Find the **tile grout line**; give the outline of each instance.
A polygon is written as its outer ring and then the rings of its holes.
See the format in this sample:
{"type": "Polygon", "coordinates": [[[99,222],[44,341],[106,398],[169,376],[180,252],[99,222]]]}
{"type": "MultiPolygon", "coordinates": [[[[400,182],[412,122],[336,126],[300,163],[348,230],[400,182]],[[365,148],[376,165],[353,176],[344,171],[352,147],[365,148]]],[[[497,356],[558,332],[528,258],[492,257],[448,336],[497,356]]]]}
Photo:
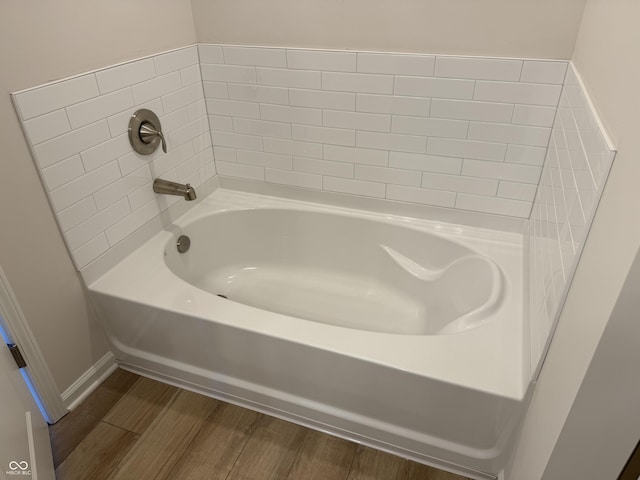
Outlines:
{"type": "MultiPolygon", "coordinates": [[[[90,433],[103,419],[115,406],[122,398],[127,393],[131,390],[138,380],[136,380],[126,391],[122,393],[119,399],[114,404],[103,416],[98,419],[96,423],[93,427],[89,432],[90,433]]],[[[87,433],[75,446],[72,450],[67,453],[60,461],[59,464],[53,469],[57,470],[78,447],[82,441],[89,434],[87,433]]],[[[49,437],[51,443],[51,425],[49,428],[49,437]]],[[[97,390],[102,387],[102,384],[95,389],[97,390]]],[[[65,417],[73,413],[70,411],[65,417]]],[[[61,421],[65,418],[63,417],[61,421]]]]}
{"type": "Polygon", "coordinates": [[[127,429],[113,423],[109,422],[103,419],[108,415],[105,415],[100,421],[99,423],[104,423],[111,426],[115,427],[134,434],[138,436],[141,436],[142,434],[127,429]]]}
{"type": "Polygon", "coordinates": [[[112,469],[108,473],[107,478],[109,478],[129,452],[137,443],[141,436],[141,435],[131,431],[105,421],[101,418],[99,422],[96,425],[83,439],[55,469],[56,475],[56,479],[58,471],[71,455],[75,451],[91,432],[97,428],[100,423],[103,423],[128,433],[135,435],[135,440],[123,454],[119,462],[114,465],[112,469]]]}
{"type": "Polygon", "coordinates": [[[348,480],[349,477],[353,468],[354,463],[358,454],[358,451],[360,447],[358,444],[351,458],[351,461],[349,465],[349,468],[345,477],[344,480],[348,480]]]}
{"type": "MultiPolygon", "coordinates": [[[[167,479],[169,473],[171,473],[177,464],[180,458],[185,454],[187,450],[189,445],[193,442],[193,440],[204,424],[204,423],[209,416],[211,412],[203,420],[198,429],[194,434],[191,439],[187,444],[184,449],[183,454],[175,460],[173,464],[169,469],[168,473],[161,476],[161,470],[154,478],[154,480],[160,480],[167,479]]],[[[165,411],[174,403],[176,398],[186,390],[180,389],[178,390],[165,407],[158,415],[152,424],[148,425],[150,426],[160,419],[165,411]]],[[[218,407],[219,403],[216,403],[216,407],[212,410],[215,411],[218,407]]],[[[167,462],[165,461],[162,466],[167,465],[167,462]]]]}
{"type": "Polygon", "coordinates": [[[113,473],[119,466],[122,461],[137,443],[142,436],[141,434],[138,434],[109,423],[102,420],[100,422],[104,423],[108,425],[111,425],[122,430],[133,434],[136,436],[135,440],[123,454],[119,462],[117,462],[109,472],[106,478],[110,478],[113,473]]]}
{"type": "Polygon", "coordinates": [[[291,465],[284,478],[286,480],[288,480],[291,473],[293,469],[301,455],[303,447],[309,437],[311,433],[311,430],[305,427],[301,427],[306,430],[304,438],[297,446],[296,449],[295,457],[291,465]]]}
{"type": "MultiPolygon", "coordinates": [[[[173,465],[169,470],[167,474],[164,478],[171,478],[171,475],[174,471],[182,458],[186,455],[189,450],[189,448],[194,442],[196,438],[205,426],[207,422],[216,411],[220,408],[221,402],[218,400],[214,409],[211,410],[203,420],[199,427],[185,447],[183,452],[175,461],[173,465]]],[[[180,390],[177,391],[180,392],[180,390]]]]}
{"type": "MultiPolygon", "coordinates": [[[[142,434],[140,434],[136,440],[127,451],[126,453],[117,464],[107,478],[107,480],[112,479],[114,472],[116,472],[125,459],[127,459],[129,455],[139,443],[143,437],[145,433],[148,433],[150,427],[157,422],[175,401],[176,397],[181,393],[182,389],[178,389],[171,397],[167,402],[162,409],[157,415],[155,419],[147,426],[142,434]]],[[[134,384],[138,382],[136,381],[134,384]]]]}
{"type": "Polygon", "coordinates": [[[293,469],[296,465],[298,461],[300,458],[301,452],[305,444],[307,443],[310,431],[307,431],[303,440],[300,444],[294,460],[292,463],[291,467],[287,473],[285,480],[289,480],[289,478],[293,469]]]}
{"type": "Polygon", "coordinates": [[[349,480],[349,479],[354,468],[354,465],[359,458],[362,454],[365,447],[361,444],[358,444],[352,457],[352,458],[347,475],[344,480],[349,480]]]}
{"type": "MultiPolygon", "coordinates": [[[[104,421],[104,417],[105,419],[109,414],[122,400],[133,388],[139,382],[142,377],[139,377],[136,381],[132,383],[128,389],[124,392],[122,394],[118,400],[113,405],[100,419],[99,421],[104,421]]],[[[109,423],[110,425],[109,421],[104,423],[109,423]]],[[[113,425],[116,426],[118,425],[113,425]]]]}
{"type": "Polygon", "coordinates": [[[127,458],[129,454],[135,447],[138,443],[142,437],[142,435],[138,435],[136,439],[132,444],[122,456],[122,458],[115,464],[113,468],[109,473],[107,477],[106,476],[107,480],[112,478],[114,474],[119,468],[123,461],[127,458]]]}
{"type": "Polygon", "coordinates": [[[245,441],[243,445],[230,468],[226,476],[225,475],[225,480],[231,480],[229,477],[233,471],[236,464],[246,447],[249,441],[255,432],[259,423],[261,423],[265,417],[264,414],[258,413],[258,416],[254,422],[250,426],[248,429],[245,441]]]}

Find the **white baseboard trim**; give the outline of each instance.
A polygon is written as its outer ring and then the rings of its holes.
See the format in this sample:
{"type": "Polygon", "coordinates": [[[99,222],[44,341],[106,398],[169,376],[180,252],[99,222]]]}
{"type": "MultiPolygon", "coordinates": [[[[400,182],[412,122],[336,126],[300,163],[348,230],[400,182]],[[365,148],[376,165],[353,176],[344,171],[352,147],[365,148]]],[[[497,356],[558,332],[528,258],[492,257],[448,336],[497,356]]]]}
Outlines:
{"type": "Polygon", "coordinates": [[[69,411],[73,410],[92,392],[112,373],[117,369],[117,364],[114,356],[112,352],[108,352],[91,367],[69,387],[62,393],[62,399],[66,407],[69,411]]]}

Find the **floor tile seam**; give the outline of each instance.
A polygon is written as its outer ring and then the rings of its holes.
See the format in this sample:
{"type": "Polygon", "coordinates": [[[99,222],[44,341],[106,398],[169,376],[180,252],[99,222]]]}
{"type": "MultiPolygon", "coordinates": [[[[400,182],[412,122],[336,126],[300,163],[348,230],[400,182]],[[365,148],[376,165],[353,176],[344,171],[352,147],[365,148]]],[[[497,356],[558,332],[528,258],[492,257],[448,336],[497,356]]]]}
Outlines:
{"type": "MultiPolygon", "coordinates": [[[[216,402],[214,408],[210,409],[203,417],[198,419],[197,425],[192,426],[186,434],[187,440],[186,445],[182,446],[182,443],[176,447],[182,450],[178,457],[173,461],[173,465],[169,467],[165,474],[160,473],[155,476],[153,480],[163,480],[171,478],[171,474],[175,469],[181,460],[187,452],[200,432],[204,427],[206,425],[207,421],[221,405],[223,402],[217,399],[211,399],[216,402]]],[[[169,407],[175,403],[178,395],[182,392],[189,392],[188,390],[178,389],[170,399],[162,410],[157,416],[152,423],[153,424],[161,418],[169,407]]],[[[148,428],[150,429],[151,423],[148,428]]]]}
{"type": "Polygon", "coordinates": [[[104,414],[100,419],[101,421],[109,415],[111,411],[115,409],[115,408],[123,399],[133,388],[140,381],[142,377],[140,376],[139,375],[135,382],[132,383],[127,390],[123,392],[120,396],[117,401],[115,401],[111,407],[104,414]]]}
{"type": "Polygon", "coordinates": [[[401,471],[401,478],[405,479],[406,480],[410,480],[412,479],[411,472],[411,467],[412,461],[406,458],[403,458],[404,462],[401,471]]]}
{"type": "MultiPolygon", "coordinates": [[[[142,431],[140,431],[129,429],[115,423],[105,420],[120,401],[119,401],[113,406],[111,410],[104,415],[101,420],[112,425],[117,426],[133,433],[140,435],[144,434],[147,430],[156,420],[164,411],[167,406],[174,401],[174,398],[181,390],[178,388],[164,403],[160,409],[156,413],[151,421],[146,425],[142,431]]],[[[137,428],[135,424],[133,428],[137,428]]]]}
{"type": "Polygon", "coordinates": [[[143,377],[137,374],[130,372],[119,367],[119,368],[115,370],[113,374],[108,377],[103,383],[98,386],[94,392],[96,392],[102,389],[109,393],[113,393],[116,389],[105,384],[111,379],[113,375],[118,373],[118,371],[126,373],[137,377],[129,386],[126,390],[119,393],[120,399],[119,397],[118,401],[130,391],[143,377]]]}
{"type": "Polygon", "coordinates": [[[345,480],[350,480],[351,476],[355,462],[357,461],[364,452],[365,446],[361,444],[357,444],[356,451],[355,451],[350,465],[348,474],[347,475],[345,480]]]}
{"type": "Polygon", "coordinates": [[[304,433],[304,437],[302,441],[298,442],[293,452],[293,460],[286,474],[281,479],[286,480],[290,474],[301,451],[302,445],[310,433],[311,429],[302,425],[275,417],[272,417],[277,420],[286,422],[297,426],[302,429],[304,433]]]}
{"type": "MultiPolygon", "coordinates": [[[[111,478],[113,474],[118,468],[124,459],[127,455],[134,447],[140,439],[141,435],[135,434],[133,434],[137,436],[136,437],[135,441],[131,443],[131,444],[123,454],[119,461],[116,463],[108,473],[107,477],[107,480],[111,479],[111,478]]],[[[134,432],[130,432],[128,433],[132,433],[134,432]]]]}
{"type": "MultiPolygon", "coordinates": [[[[111,479],[114,473],[118,468],[124,459],[137,443],[142,436],[138,434],[109,423],[101,420],[94,427],[72,451],[67,457],[68,458],[78,447],[100,423],[104,423],[111,426],[115,427],[124,432],[133,434],[136,438],[123,454],[119,461],[116,463],[114,465],[109,472],[107,472],[106,478],[109,480],[111,479]]],[[[55,469],[56,476],[56,480],[58,477],[58,469],[63,465],[64,461],[55,469]]]]}
{"type": "Polygon", "coordinates": [[[185,455],[194,439],[204,424],[204,420],[202,418],[198,426],[190,428],[185,434],[187,441],[185,446],[183,442],[178,443],[175,447],[174,452],[181,450],[178,456],[173,460],[171,465],[169,465],[170,459],[170,455],[163,459],[159,473],[154,476],[152,480],[166,480],[171,478],[171,474],[178,464],[180,459],[185,455]]]}
{"type": "Polygon", "coordinates": [[[57,465],[56,466],[54,462],[54,468],[57,469],[69,456],[77,447],[82,440],[79,441],[68,453],[61,458],[58,458],[59,461],[57,465]]]}
{"type": "Polygon", "coordinates": [[[185,390],[177,389],[173,394],[167,401],[160,411],[158,412],[156,416],[149,424],[145,429],[143,435],[152,430],[152,427],[159,423],[164,416],[165,416],[167,412],[172,406],[175,402],[178,395],[185,390]]]}
{"type": "MultiPolygon", "coordinates": [[[[168,472],[163,478],[173,478],[172,475],[180,463],[183,458],[188,452],[190,447],[196,439],[205,426],[208,420],[213,414],[216,411],[220,408],[221,402],[216,400],[216,405],[202,420],[197,430],[191,437],[184,449],[168,472]]],[[[156,477],[156,480],[160,480],[161,477],[156,477]]],[[[160,415],[158,413],[158,418],[160,415]]]]}
{"type": "Polygon", "coordinates": [[[358,455],[358,451],[361,445],[356,443],[356,447],[351,458],[351,460],[349,464],[349,468],[346,475],[344,480],[348,480],[352,470],[355,460],[358,455]]]}
{"type": "Polygon", "coordinates": [[[145,430],[134,443],[127,451],[118,464],[114,469],[111,474],[106,480],[113,480],[113,474],[117,472],[118,468],[124,461],[128,459],[131,454],[148,438],[149,432],[153,430],[153,426],[164,416],[164,414],[175,401],[175,399],[182,390],[178,389],[167,402],[162,409],[158,414],[154,420],[149,424],[145,430]]]}
{"type": "Polygon", "coordinates": [[[142,438],[142,435],[139,435],[135,442],[134,441],[127,450],[122,456],[120,460],[115,464],[113,468],[109,474],[106,478],[106,480],[114,480],[118,477],[113,476],[120,470],[120,467],[123,463],[128,457],[130,453],[134,450],[142,438]]]}
{"type": "Polygon", "coordinates": [[[303,446],[306,443],[312,432],[310,428],[298,425],[305,430],[305,434],[303,439],[296,447],[295,455],[290,467],[289,468],[285,477],[283,478],[288,480],[291,473],[293,469],[301,455],[303,446]]]}
{"type": "MultiPolygon", "coordinates": [[[[54,468],[58,468],[71,454],[86,437],[98,424],[101,420],[101,417],[87,416],[89,421],[85,422],[80,422],[84,425],[90,426],[87,432],[83,434],[79,440],[74,438],[72,443],[75,445],[62,457],[57,458],[59,461],[57,465],[54,465],[54,468]]],[[[63,419],[59,420],[59,422],[64,421],[64,419],[73,414],[73,412],[69,412],[63,419]]],[[[50,443],[51,441],[51,430],[49,430],[50,434],[50,443]]],[[[79,430],[83,430],[81,427],[79,430]]],[[[62,426],[59,427],[62,429],[62,426]]]]}
{"type": "Polygon", "coordinates": [[[136,435],[140,438],[144,432],[139,432],[129,429],[117,424],[111,422],[104,419],[104,416],[103,419],[101,419],[99,423],[104,423],[109,425],[120,429],[136,435]]]}
{"type": "MultiPolygon", "coordinates": [[[[262,423],[266,417],[264,414],[258,412],[256,420],[251,424],[247,430],[245,439],[241,449],[238,453],[231,466],[226,476],[225,475],[225,480],[232,480],[230,477],[239,459],[244,451],[250,440],[254,434],[260,423],[262,423]]],[[[239,408],[244,408],[243,406],[239,408]]]]}
{"type": "Polygon", "coordinates": [[[296,458],[295,458],[291,468],[287,474],[286,480],[293,480],[289,478],[293,469],[298,463],[301,457],[301,453],[302,449],[307,442],[309,437],[309,432],[307,432],[304,439],[301,443],[301,448],[299,452],[297,453],[296,458]]]}

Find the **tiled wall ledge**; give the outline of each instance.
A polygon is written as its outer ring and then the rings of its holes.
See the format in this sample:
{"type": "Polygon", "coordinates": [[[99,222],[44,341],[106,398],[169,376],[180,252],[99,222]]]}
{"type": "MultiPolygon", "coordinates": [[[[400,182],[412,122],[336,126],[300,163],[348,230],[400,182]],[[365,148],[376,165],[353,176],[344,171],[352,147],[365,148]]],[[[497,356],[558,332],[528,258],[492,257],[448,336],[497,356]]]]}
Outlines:
{"type": "Polygon", "coordinates": [[[218,175],[216,179],[217,188],[267,196],[290,199],[296,201],[307,202],[344,208],[413,218],[485,229],[490,232],[497,230],[521,235],[523,243],[528,242],[528,220],[522,218],[492,214],[413,203],[395,201],[386,199],[346,194],[315,189],[302,188],[284,184],[272,183],[218,175]]]}
{"type": "Polygon", "coordinates": [[[531,210],[568,62],[513,59],[272,48],[220,45],[199,45],[201,68],[217,171],[221,175],[349,194],[528,218],[531,210]]]}
{"type": "Polygon", "coordinates": [[[615,155],[613,147],[599,121],[596,112],[572,64],[563,89],[548,151],[530,220],[529,264],[531,365],[536,375],[567,292],[615,155]]]}
{"type": "MultiPolygon", "coordinates": [[[[196,46],[188,47],[107,68],[12,94],[14,103],[57,220],[77,269],[81,270],[120,244],[138,229],[158,218],[164,210],[182,200],[177,197],[159,196],[152,192],[152,180],[157,177],[193,184],[196,188],[216,175],[196,46]],[[164,154],[160,148],[150,156],[137,155],[129,144],[127,132],[129,117],[139,108],[151,109],[159,115],[168,145],[168,153],[164,154]]],[[[156,230],[161,229],[161,222],[156,222],[156,230]]]]}

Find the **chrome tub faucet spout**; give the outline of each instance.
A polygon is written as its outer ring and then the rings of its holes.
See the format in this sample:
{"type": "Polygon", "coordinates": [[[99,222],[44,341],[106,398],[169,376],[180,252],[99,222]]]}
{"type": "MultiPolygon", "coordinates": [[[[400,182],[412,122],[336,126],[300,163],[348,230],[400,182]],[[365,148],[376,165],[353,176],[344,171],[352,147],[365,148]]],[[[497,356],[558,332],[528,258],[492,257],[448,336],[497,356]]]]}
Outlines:
{"type": "Polygon", "coordinates": [[[197,198],[195,189],[189,184],[182,184],[157,178],[153,183],[153,189],[154,193],[173,195],[183,196],[185,200],[190,201],[194,200],[197,198]]]}

